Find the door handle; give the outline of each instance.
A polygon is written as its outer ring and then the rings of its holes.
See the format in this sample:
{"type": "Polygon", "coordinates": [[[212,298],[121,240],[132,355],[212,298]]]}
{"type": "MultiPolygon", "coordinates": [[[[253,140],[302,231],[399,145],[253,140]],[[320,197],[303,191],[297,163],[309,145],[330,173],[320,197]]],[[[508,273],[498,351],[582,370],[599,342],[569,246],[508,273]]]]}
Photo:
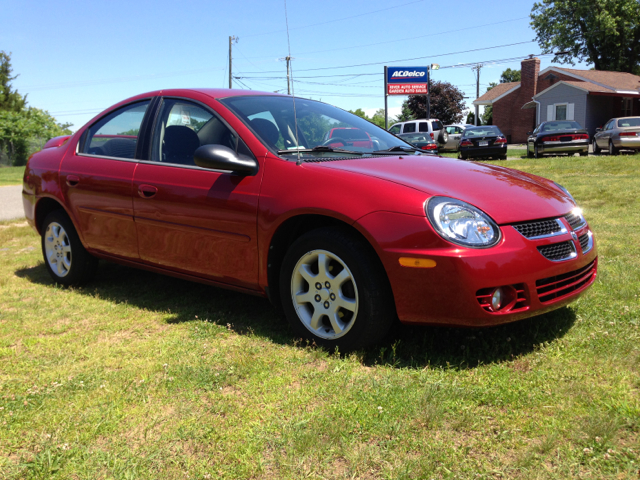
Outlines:
{"type": "Polygon", "coordinates": [[[149,198],[154,197],[158,190],[157,187],[151,185],[141,184],[138,188],[138,192],[141,198],[149,198]]]}
{"type": "Polygon", "coordinates": [[[66,184],[71,187],[74,187],[79,183],[80,179],[78,176],[74,175],[68,175],[66,178],[66,184]]]}

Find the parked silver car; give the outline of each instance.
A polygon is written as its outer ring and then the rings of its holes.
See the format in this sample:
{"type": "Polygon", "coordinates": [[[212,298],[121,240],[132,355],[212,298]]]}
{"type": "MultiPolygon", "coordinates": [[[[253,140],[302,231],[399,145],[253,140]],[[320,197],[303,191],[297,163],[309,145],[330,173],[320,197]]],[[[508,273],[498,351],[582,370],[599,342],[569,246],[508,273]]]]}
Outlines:
{"type": "Polygon", "coordinates": [[[441,147],[441,150],[454,151],[458,151],[460,139],[465,128],[474,126],[469,124],[454,124],[450,125],[446,125],[445,129],[448,135],[448,139],[444,147],[441,147]]]}
{"type": "Polygon", "coordinates": [[[436,119],[422,119],[395,123],[388,130],[389,132],[395,135],[403,133],[426,133],[438,144],[438,148],[441,148],[448,143],[448,134],[444,126],[440,120],[436,119]]]}
{"type": "Polygon", "coordinates": [[[593,152],[598,153],[602,150],[608,151],[609,155],[615,155],[622,149],[627,149],[640,151],[640,117],[623,117],[610,119],[603,128],[597,128],[592,141],[593,152]]]}

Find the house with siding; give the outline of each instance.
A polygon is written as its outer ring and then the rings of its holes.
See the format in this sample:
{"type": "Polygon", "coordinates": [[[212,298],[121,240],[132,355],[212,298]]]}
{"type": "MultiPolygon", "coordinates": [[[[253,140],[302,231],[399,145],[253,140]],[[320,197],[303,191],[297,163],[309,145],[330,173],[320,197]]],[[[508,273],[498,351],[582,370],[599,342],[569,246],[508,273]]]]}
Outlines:
{"type": "Polygon", "coordinates": [[[550,120],[575,120],[588,130],[590,135],[595,134],[595,129],[604,125],[609,118],[627,116],[640,116],[640,76],[622,72],[571,69],[552,66],[540,71],[540,59],[533,57],[521,61],[521,82],[499,84],[474,101],[473,105],[491,105],[493,109],[493,122],[507,137],[509,143],[526,143],[527,133],[533,130],[539,123],[550,120]]]}

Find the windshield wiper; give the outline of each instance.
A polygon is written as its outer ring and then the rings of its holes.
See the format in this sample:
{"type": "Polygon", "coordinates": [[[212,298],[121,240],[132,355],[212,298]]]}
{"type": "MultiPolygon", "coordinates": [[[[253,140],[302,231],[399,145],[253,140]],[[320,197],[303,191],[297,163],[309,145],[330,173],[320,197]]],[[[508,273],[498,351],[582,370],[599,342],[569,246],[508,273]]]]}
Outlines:
{"type": "Polygon", "coordinates": [[[313,148],[299,149],[288,149],[278,150],[278,154],[285,154],[308,153],[314,153],[318,152],[322,153],[326,152],[333,153],[339,153],[352,154],[363,155],[367,152],[363,152],[347,150],[337,148],[333,148],[328,146],[317,146],[313,148]]]}
{"type": "Polygon", "coordinates": [[[383,150],[379,150],[371,152],[371,154],[386,154],[396,152],[404,152],[408,153],[417,151],[422,152],[422,150],[418,148],[415,147],[403,146],[396,145],[388,149],[383,150]]]}

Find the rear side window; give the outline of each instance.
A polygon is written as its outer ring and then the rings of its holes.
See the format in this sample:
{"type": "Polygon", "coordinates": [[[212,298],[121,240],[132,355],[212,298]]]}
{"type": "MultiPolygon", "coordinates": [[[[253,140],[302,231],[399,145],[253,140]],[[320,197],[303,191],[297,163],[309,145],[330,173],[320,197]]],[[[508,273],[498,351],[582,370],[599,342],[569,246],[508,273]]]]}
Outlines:
{"type": "Polygon", "coordinates": [[[81,153],[118,158],[134,159],[141,125],[150,101],[145,101],[124,107],[102,118],[88,129],[81,153]]]}
{"type": "Polygon", "coordinates": [[[429,132],[429,124],[426,122],[420,122],[419,125],[419,132],[429,132]]]}
{"type": "Polygon", "coordinates": [[[416,131],[416,127],[415,123],[407,123],[409,124],[405,124],[403,129],[403,133],[412,133],[416,131]]]}
{"type": "Polygon", "coordinates": [[[441,130],[443,129],[443,125],[440,121],[436,120],[435,120],[431,123],[433,130],[434,131],[441,130]]]}

